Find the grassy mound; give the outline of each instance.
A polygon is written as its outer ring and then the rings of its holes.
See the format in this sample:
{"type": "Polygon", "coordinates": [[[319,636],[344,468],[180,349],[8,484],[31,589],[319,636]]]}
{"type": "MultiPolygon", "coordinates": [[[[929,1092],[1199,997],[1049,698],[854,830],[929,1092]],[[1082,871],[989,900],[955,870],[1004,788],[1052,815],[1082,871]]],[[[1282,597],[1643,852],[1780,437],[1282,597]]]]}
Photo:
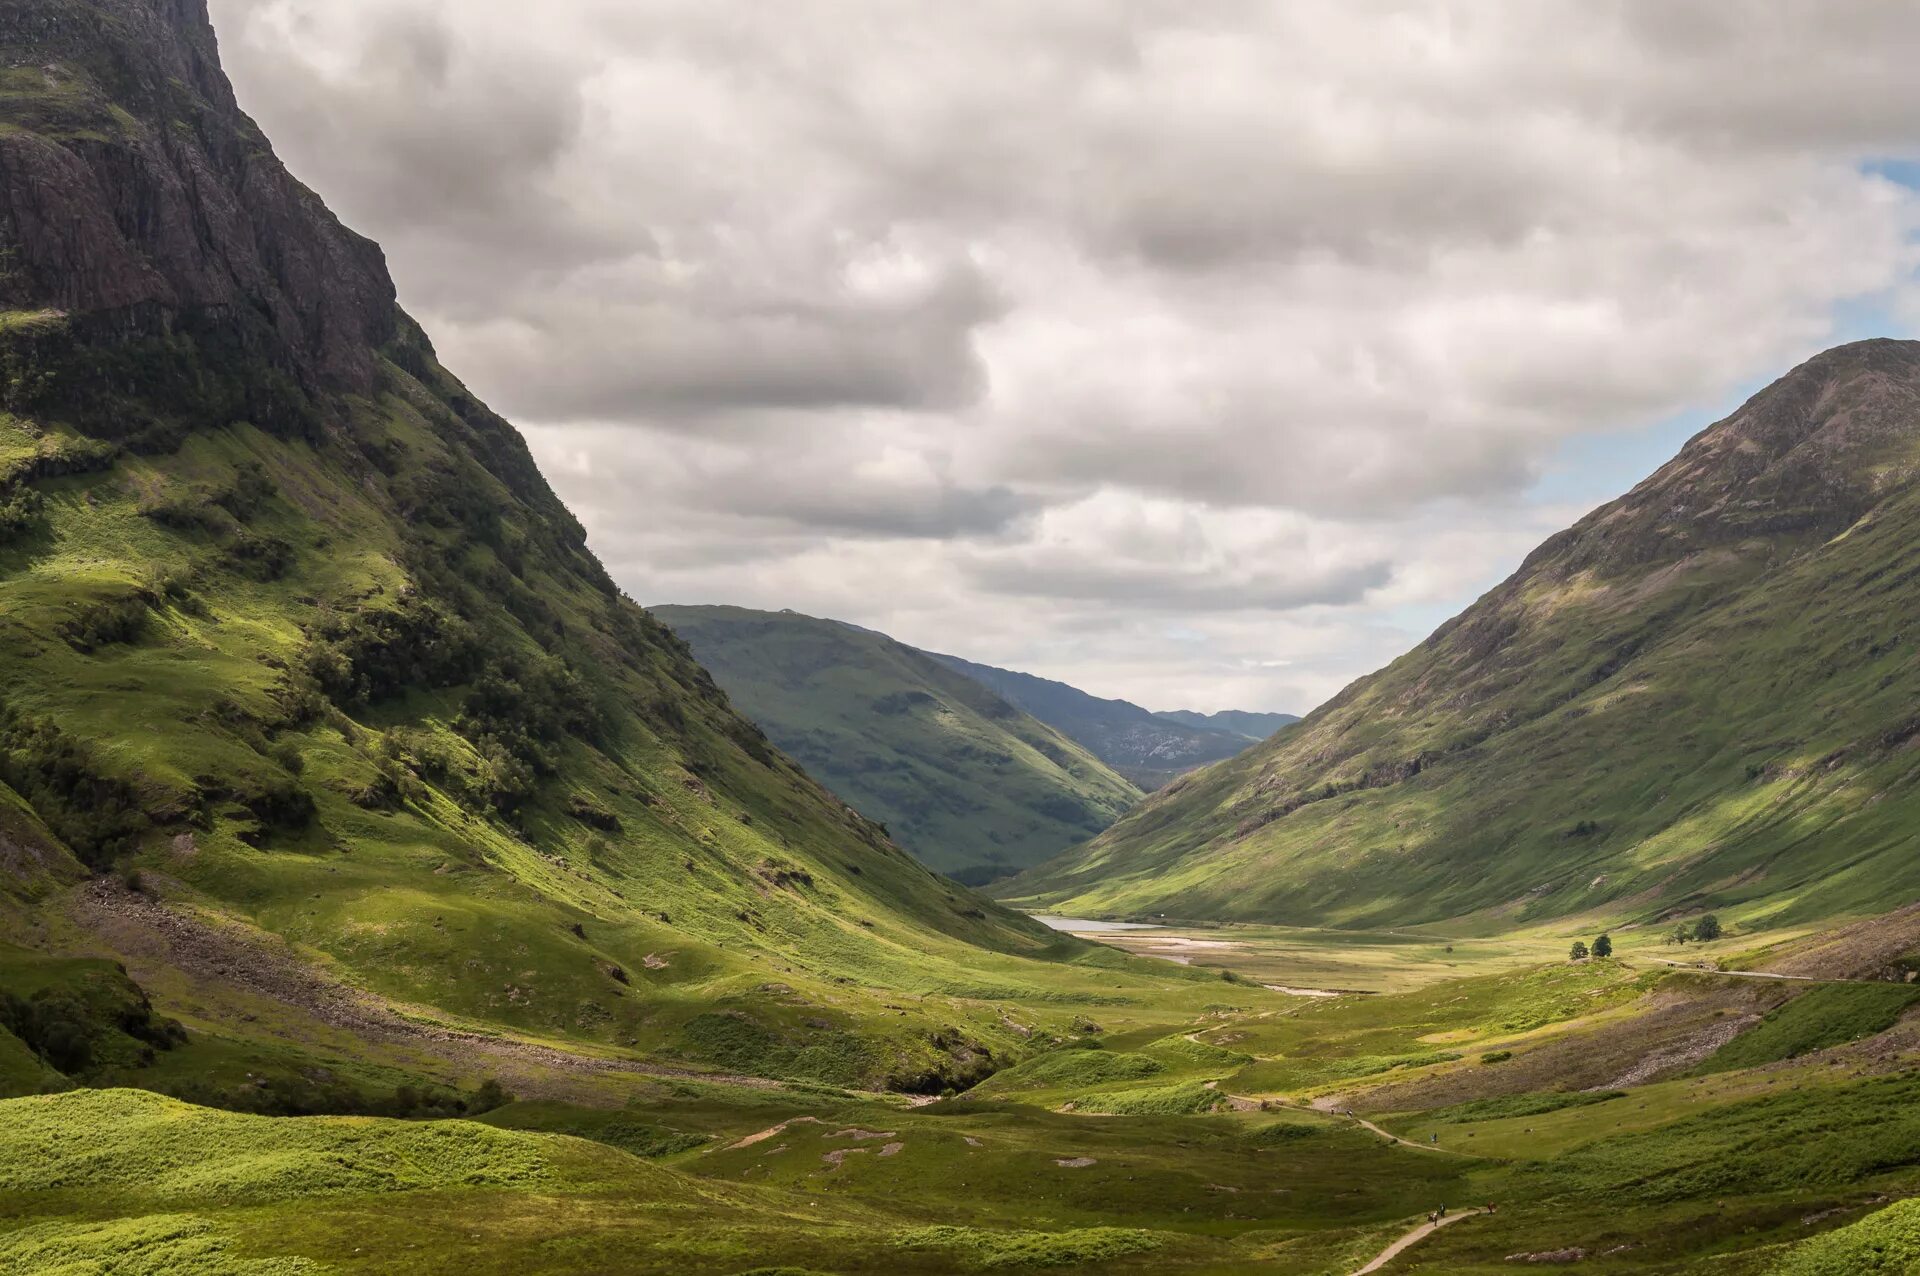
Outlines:
{"type": "Polygon", "coordinates": [[[1159,1116],[1191,1115],[1215,1111],[1224,1101],[1218,1091],[1198,1082],[1086,1095],[1073,1100],[1078,1112],[1118,1115],[1159,1116]]]}
{"type": "Polygon", "coordinates": [[[0,1106],[0,1191],[27,1192],[72,1189],[136,1194],[147,1201],[254,1203],[337,1195],[381,1193],[435,1188],[529,1186],[556,1180],[549,1140],[463,1121],[414,1123],[364,1118],[267,1118],[203,1109],[142,1091],[106,1090],[14,1099],[0,1106]]]}
{"type": "Polygon", "coordinates": [[[1798,1245],[1770,1276],[1903,1276],[1920,1270],[1920,1200],[1908,1200],[1894,1204],[1854,1224],[1798,1245]]]}
{"type": "Polygon", "coordinates": [[[1036,1056],[994,1076],[982,1089],[986,1091],[1069,1088],[1139,1080],[1164,1073],[1168,1065],[1144,1054],[1077,1048],[1054,1051],[1036,1056]]]}
{"type": "Polygon", "coordinates": [[[1920,1002],[1920,987],[1897,984],[1836,984],[1816,986],[1767,1015],[1759,1024],[1719,1049],[1701,1068],[1702,1072],[1724,1071],[1780,1061],[1875,1035],[1892,1026],[1908,1008],[1920,1002]]]}

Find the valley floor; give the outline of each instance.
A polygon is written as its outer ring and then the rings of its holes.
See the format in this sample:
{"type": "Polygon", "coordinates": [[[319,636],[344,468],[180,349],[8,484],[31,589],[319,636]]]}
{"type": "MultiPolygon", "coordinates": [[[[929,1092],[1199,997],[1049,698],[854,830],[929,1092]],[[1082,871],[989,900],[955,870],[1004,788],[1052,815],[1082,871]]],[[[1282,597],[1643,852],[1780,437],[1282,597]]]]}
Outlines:
{"type": "MultiPolygon", "coordinates": [[[[466,1120],[253,1116],[194,1105],[139,1089],[79,1089],[0,1102],[0,1271],[32,1273],[208,1273],[225,1276],[343,1273],[964,1273],[1032,1270],[1208,1273],[1503,1272],[1576,1263],[1579,1272],[1806,1276],[1920,1271],[1920,988],[1868,977],[1860,945],[1811,939],[1744,953],[1736,940],[1682,956],[1628,934],[1614,960],[1549,960],[1546,935],[1494,940],[1204,929],[1103,933],[1137,953],[1160,947],[1233,976],[1183,985],[1185,1011],[1132,992],[1080,1015],[1072,1035],[938,1102],[747,1078],[622,1074],[588,1102],[522,1099],[466,1120]],[[1331,996],[1284,996],[1256,986],[1284,980],[1368,988],[1331,996]],[[1809,978],[1785,981],[1665,965],[1673,960],[1809,978]]],[[[1896,945],[1913,917],[1882,922],[1896,945]]]]}

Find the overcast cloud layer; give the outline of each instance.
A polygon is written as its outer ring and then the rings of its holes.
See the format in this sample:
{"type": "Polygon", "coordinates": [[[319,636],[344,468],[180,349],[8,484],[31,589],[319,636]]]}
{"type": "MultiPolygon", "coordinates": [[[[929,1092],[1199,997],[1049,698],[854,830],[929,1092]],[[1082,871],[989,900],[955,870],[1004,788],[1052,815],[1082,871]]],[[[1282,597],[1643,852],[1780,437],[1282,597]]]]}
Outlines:
{"type": "Polygon", "coordinates": [[[1920,156],[1920,7],[1865,0],[1406,2],[1379,0],[782,0],[212,0],[230,72],[285,159],[353,225],[385,243],[403,296],[453,369],[519,424],[619,581],[642,602],[730,602],[841,617],[926,645],[1153,706],[1304,710],[1422,636],[1408,625],[1464,603],[1606,491],[1546,504],[1535,484],[1570,439],[1631,432],[1709,406],[1828,344],[1843,310],[1910,315],[1920,195],[1882,173],[1920,156]]]}

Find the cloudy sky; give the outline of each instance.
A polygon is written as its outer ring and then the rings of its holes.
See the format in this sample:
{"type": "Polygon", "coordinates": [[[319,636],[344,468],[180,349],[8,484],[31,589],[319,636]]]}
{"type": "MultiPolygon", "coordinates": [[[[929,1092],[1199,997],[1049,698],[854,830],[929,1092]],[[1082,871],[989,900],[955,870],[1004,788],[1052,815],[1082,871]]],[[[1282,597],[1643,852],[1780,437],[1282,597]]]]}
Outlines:
{"type": "Polygon", "coordinates": [[[385,244],[403,297],[454,370],[517,423],[617,578],[641,602],[727,602],[846,618],[910,641],[1160,707],[1304,710],[1398,653],[1514,567],[1535,542],[1648,473],[1690,433],[1799,359],[1842,338],[1913,331],[1920,234],[1920,7],[1869,0],[968,0],[211,0],[231,75],[283,156],[347,221],[385,244]]]}

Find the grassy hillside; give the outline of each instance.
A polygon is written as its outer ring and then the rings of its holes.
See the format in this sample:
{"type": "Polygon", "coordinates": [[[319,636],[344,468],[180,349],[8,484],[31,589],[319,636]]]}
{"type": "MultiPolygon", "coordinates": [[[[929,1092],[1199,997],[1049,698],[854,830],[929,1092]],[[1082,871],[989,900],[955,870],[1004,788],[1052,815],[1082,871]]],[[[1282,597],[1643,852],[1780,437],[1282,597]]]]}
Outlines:
{"type": "MultiPolygon", "coordinates": [[[[0,919],[32,953],[118,960],[192,1039],[140,1061],[109,1034],[87,1061],[44,1048],[36,1056],[67,1082],[124,1077],[244,1108],[333,1111],[384,1105],[402,1085],[471,1087],[492,1073],[535,1089],[611,1089],[645,1057],[658,1065],[929,1090],[988,1071],[1086,1000],[1165,996],[1179,985],[1013,915],[925,869],[767,742],[674,636],[615,588],[514,432],[440,365],[426,336],[399,310],[378,249],[341,227],[282,167],[230,96],[202,7],[133,0],[34,0],[0,10],[0,51],[9,67],[0,142],[0,330],[0,919]]],[[[1,962],[6,991],[48,1012],[85,995],[1,962]]],[[[0,1048],[14,1090],[56,1082],[21,1058],[12,1027],[0,1048]]]]}
{"type": "Polygon", "coordinates": [[[1689,443],[1679,457],[1630,494],[1543,545],[1514,576],[1387,669],[1354,684],[1302,723],[1255,750],[1175,784],[1090,844],[1003,887],[1007,896],[1068,910],[1349,925],[1464,919],[1462,927],[1491,932],[1533,919],[1591,912],[1654,924],[1718,909],[1726,920],[1754,928],[1879,909],[1920,892],[1914,830],[1920,826],[1920,654],[1909,618],[1920,608],[1920,343],[1875,340],[1818,356],[1689,443]]]}
{"type": "Polygon", "coordinates": [[[1107,827],[1139,798],[1139,791],[1074,741],[931,657],[877,633],[789,612],[771,613],[728,607],[656,607],[652,613],[684,640],[741,711],[766,731],[773,742],[862,814],[882,823],[901,844],[924,862],[963,882],[982,884],[1044,860],[1107,827]]]}
{"type": "Polygon", "coordinates": [[[1127,701],[1098,698],[1064,683],[989,666],[946,655],[932,655],[934,659],[982,684],[1001,698],[1080,743],[1130,781],[1150,791],[1194,769],[1241,752],[1251,743],[1241,729],[1202,721],[1184,721],[1181,714],[1155,714],[1127,701]]]}

